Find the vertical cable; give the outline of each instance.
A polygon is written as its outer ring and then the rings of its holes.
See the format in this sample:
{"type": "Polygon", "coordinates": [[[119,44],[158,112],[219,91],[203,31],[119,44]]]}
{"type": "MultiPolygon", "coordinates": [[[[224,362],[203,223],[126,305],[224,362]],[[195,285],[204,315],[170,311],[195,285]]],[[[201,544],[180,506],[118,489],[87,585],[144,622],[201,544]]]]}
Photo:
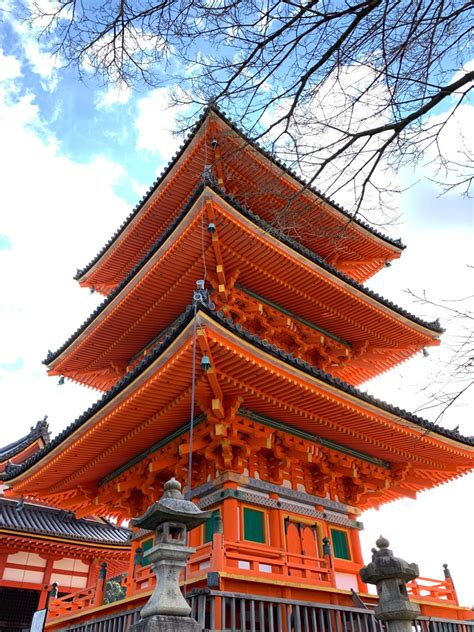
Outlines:
{"type": "Polygon", "coordinates": [[[192,487],[192,459],[193,437],[194,416],[195,400],[195,395],[196,351],[197,325],[197,301],[194,299],[193,334],[192,363],[191,404],[190,415],[189,438],[188,476],[188,489],[190,494],[192,487]]]}

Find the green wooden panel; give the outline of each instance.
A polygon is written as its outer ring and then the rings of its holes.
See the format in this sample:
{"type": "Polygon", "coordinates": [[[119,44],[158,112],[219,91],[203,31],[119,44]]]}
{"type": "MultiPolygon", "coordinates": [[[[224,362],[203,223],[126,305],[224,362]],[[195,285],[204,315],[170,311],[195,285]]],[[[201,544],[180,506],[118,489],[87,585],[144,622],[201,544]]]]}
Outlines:
{"type": "Polygon", "coordinates": [[[244,507],[243,512],[244,539],[250,541],[261,543],[265,543],[264,512],[244,507]]]}
{"type": "Polygon", "coordinates": [[[205,522],[204,527],[204,543],[207,543],[211,541],[216,530],[216,522],[215,518],[220,515],[220,510],[214,510],[212,514],[211,518],[205,522]]]}
{"type": "Polygon", "coordinates": [[[335,529],[331,529],[331,535],[333,547],[334,557],[341,559],[350,560],[351,558],[347,532],[335,529]]]}
{"type": "Polygon", "coordinates": [[[146,556],[146,551],[147,551],[153,547],[153,538],[146,540],[140,544],[143,551],[142,558],[140,564],[141,566],[145,566],[149,564],[150,563],[147,557],[146,556]]]}

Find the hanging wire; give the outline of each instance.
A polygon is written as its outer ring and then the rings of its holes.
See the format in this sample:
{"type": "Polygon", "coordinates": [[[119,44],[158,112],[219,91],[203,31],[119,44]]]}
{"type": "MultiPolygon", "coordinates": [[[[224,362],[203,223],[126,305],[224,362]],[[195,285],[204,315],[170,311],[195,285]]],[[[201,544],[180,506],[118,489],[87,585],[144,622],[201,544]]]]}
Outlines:
{"type": "Polygon", "coordinates": [[[195,397],[196,354],[197,328],[197,300],[193,299],[194,304],[193,327],[192,359],[191,393],[190,425],[189,426],[189,446],[188,469],[188,489],[190,495],[192,486],[192,467],[193,437],[194,419],[195,397]]]}

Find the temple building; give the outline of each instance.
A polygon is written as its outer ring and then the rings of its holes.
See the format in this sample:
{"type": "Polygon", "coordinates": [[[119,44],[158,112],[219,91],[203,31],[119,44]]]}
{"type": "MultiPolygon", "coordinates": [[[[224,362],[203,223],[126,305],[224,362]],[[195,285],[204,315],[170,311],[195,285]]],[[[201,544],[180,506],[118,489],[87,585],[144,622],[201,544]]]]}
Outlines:
{"type": "MultiPolygon", "coordinates": [[[[77,519],[72,512],[48,506],[40,502],[27,502],[22,498],[4,497],[0,485],[0,632],[16,632],[29,628],[34,612],[45,607],[52,585],[56,583],[59,597],[97,584],[101,566],[106,561],[110,576],[119,575],[126,571],[130,554],[130,532],[126,529],[118,528],[99,518],[77,519]]],[[[50,443],[46,418],[37,423],[26,436],[0,449],[0,481],[50,443]]]]}
{"type": "MultiPolygon", "coordinates": [[[[329,611],[353,612],[356,621],[376,600],[358,575],[363,563],[359,537],[362,511],[442,485],[474,469],[474,441],[366,394],[359,386],[439,342],[442,330],[438,322],[426,322],[366,288],[362,283],[401,256],[403,245],[371,228],[310,187],[249,139],[215,107],[205,112],[185,143],[134,211],[93,260],[75,276],[80,285],[103,294],[105,299],[86,321],[46,362],[49,375],[74,381],[103,392],[99,400],[46,445],[4,475],[9,494],[72,513],[79,522],[91,514],[121,524],[143,513],[161,494],[164,482],[174,475],[201,509],[212,510],[213,519],[190,533],[190,545],[196,548],[182,580],[199,622],[211,630],[316,630],[316,609],[323,628],[329,611]],[[274,622],[288,616],[285,625],[274,622]]],[[[97,585],[52,599],[46,630],[91,629],[94,621],[120,621],[125,630],[152,590],[154,577],[146,558],[153,534],[135,529],[123,598],[110,604],[90,603],[97,585]]],[[[463,620],[473,614],[460,606],[448,570],[442,580],[414,580],[407,587],[426,617],[463,620]]]]}

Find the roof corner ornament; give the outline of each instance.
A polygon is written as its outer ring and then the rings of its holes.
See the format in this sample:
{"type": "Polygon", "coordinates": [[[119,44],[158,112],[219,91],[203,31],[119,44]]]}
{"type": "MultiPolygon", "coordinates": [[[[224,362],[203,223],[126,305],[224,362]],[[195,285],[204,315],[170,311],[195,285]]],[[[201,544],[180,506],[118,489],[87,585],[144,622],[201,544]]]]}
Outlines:
{"type": "Polygon", "coordinates": [[[412,623],[420,614],[420,609],[418,605],[410,601],[406,587],[406,583],[417,578],[420,574],[417,564],[409,563],[402,559],[395,557],[389,548],[390,542],[381,535],[376,542],[378,549],[372,548],[372,562],[360,570],[360,575],[363,581],[370,584],[375,584],[379,598],[379,602],[374,611],[375,616],[380,620],[386,622],[387,632],[412,632],[412,623]]]}
{"type": "Polygon", "coordinates": [[[147,557],[150,561],[157,578],[156,587],[148,602],[140,612],[141,620],[131,627],[131,632],[152,632],[166,628],[178,632],[200,632],[203,628],[190,616],[191,608],[183,597],[179,585],[179,577],[186,564],[189,557],[196,549],[187,546],[187,532],[202,524],[210,518],[213,513],[209,511],[203,512],[191,501],[185,500],[181,492],[181,485],[176,479],[172,478],[165,483],[163,497],[149,507],[144,514],[132,520],[131,524],[142,529],[153,530],[155,534],[154,545],[147,553],[147,557]]]}

